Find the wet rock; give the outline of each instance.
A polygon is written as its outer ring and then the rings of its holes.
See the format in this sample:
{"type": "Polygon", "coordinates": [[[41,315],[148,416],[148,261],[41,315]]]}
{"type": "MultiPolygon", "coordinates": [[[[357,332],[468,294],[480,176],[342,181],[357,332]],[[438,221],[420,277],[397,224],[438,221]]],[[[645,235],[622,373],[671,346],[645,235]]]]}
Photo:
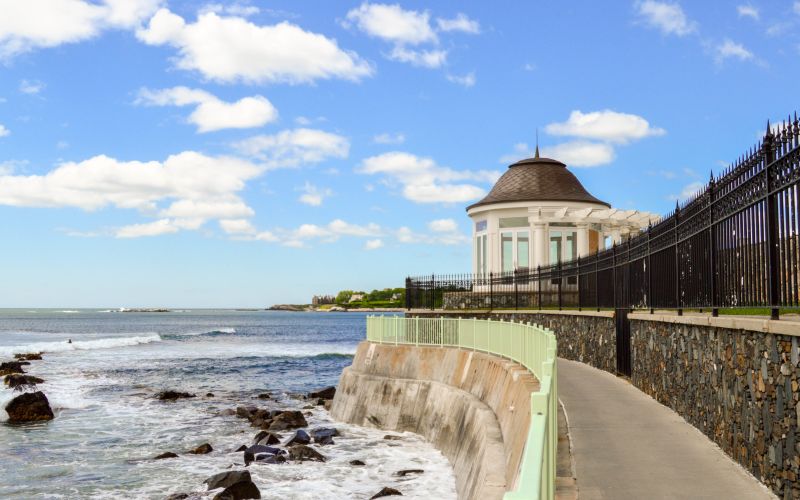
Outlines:
{"type": "Polygon", "coordinates": [[[158,393],[155,397],[162,401],[174,401],[178,399],[191,398],[197,397],[195,396],[197,395],[189,393],[169,390],[158,393]]]}
{"type": "Polygon", "coordinates": [[[235,413],[237,417],[249,419],[254,412],[257,411],[257,407],[253,406],[240,406],[236,408],[235,413]]]}
{"type": "Polygon", "coordinates": [[[0,363],[0,376],[3,376],[11,374],[20,374],[25,373],[22,367],[31,363],[20,361],[13,361],[11,362],[6,362],[0,363]]]}
{"type": "Polygon", "coordinates": [[[404,469],[406,470],[402,470],[398,471],[394,474],[395,476],[404,477],[411,474],[423,474],[425,470],[419,469],[404,469]]]}
{"type": "Polygon", "coordinates": [[[314,449],[306,445],[298,444],[299,445],[294,445],[289,448],[289,459],[297,461],[314,461],[325,462],[326,458],[314,449]]]}
{"type": "Polygon", "coordinates": [[[220,493],[213,497],[216,500],[237,500],[260,499],[261,497],[260,492],[256,485],[251,481],[243,481],[234,484],[226,488],[220,493]]]}
{"type": "Polygon", "coordinates": [[[185,500],[190,498],[189,494],[183,493],[175,493],[177,494],[172,494],[168,496],[165,500],[185,500]]]}
{"type": "Polygon", "coordinates": [[[256,456],[255,463],[262,464],[267,464],[272,465],[281,464],[286,462],[286,456],[282,454],[276,455],[260,455],[256,456]]]}
{"type": "Polygon", "coordinates": [[[315,408],[315,406],[313,405],[306,405],[301,409],[306,410],[310,410],[315,408]]]}
{"type": "Polygon", "coordinates": [[[241,445],[237,450],[236,448],[235,452],[242,452],[246,450],[247,448],[247,446],[246,445],[241,445]]]}
{"type": "Polygon", "coordinates": [[[244,461],[246,466],[255,461],[265,459],[271,456],[281,455],[286,453],[286,451],[279,448],[262,445],[253,445],[244,450],[244,461]]]}
{"type": "Polygon", "coordinates": [[[271,431],[280,431],[308,426],[307,422],[301,411],[284,411],[274,417],[268,428],[271,431]]]}
{"type": "Polygon", "coordinates": [[[176,458],[179,456],[178,455],[172,452],[166,452],[161,454],[154,457],[154,460],[160,460],[165,459],[176,458]]]}
{"type": "Polygon", "coordinates": [[[311,392],[307,395],[309,399],[319,398],[326,399],[333,399],[335,395],[336,388],[332,386],[327,387],[317,391],[311,392]]]}
{"type": "Polygon", "coordinates": [[[325,410],[328,411],[330,411],[332,407],[333,400],[325,400],[324,405],[323,405],[325,410]]]}
{"type": "Polygon", "coordinates": [[[50,406],[47,398],[41,391],[31,393],[25,393],[12,399],[6,406],[6,411],[9,417],[8,423],[19,423],[39,421],[48,421],[53,419],[54,415],[50,406]]]}
{"type": "Polygon", "coordinates": [[[204,482],[208,487],[209,490],[229,487],[239,482],[252,482],[251,476],[249,472],[245,470],[240,471],[232,471],[219,473],[207,478],[204,482]]]}
{"type": "Polygon", "coordinates": [[[311,437],[316,441],[322,439],[326,437],[330,437],[339,436],[340,434],[338,430],[334,428],[319,427],[312,430],[310,432],[311,437]]]}
{"type": "Polygon", "coordinates": [[[386,435],[382,438],[385,440],[401,440],[402,438],[401,436],[393,435],[386,435]]]}
{"type": "Polygon", "coordinates": [[[303,430],[301,429],[296,431],[294,435],[283,445],[289,447],[290,446],[296,444],[309,444],[311,441],[311,437],[303,430]]]}
{"type": "Polygon", "coordinates": [[[15,374],[10,374],[5,376],[5,383],[8,387],[13,389],[18,388],[22,388],[28,386],[34,386],[37,384],[44,383],[43,379],[31,375],[15,374]]]}
{"type": "Polygon", "coordinates": [[[332,437],[328,436],[323,436],[325,437],[315,439],[315,443],[321,446],[330,445],[336,444],[335,443],[332,437]]]}
{"type": "Polygon", "coordinates": [[[257,433],[254,439],[254,443],[263,445],[280,444],[280,438],[275,434],[265,431],[261,431],[257,433]]]}
{"type": "Polygon", "coordinates": [[[260,399],[271,399],[271,395],[268,393],[262,393],[257,396],[259,400],[260,399]]]}
{"type": "Polygon", "coordinates": [[[208,392],[206,395],[206,397],[215,397],[215,394],[211,392],[208,392]]]}
{"type": "Polygon", "coordinates": [[[219,414],[221,416],[232,416],[236,415],[236,410],[232,409],[224,409],[226,410],[222,410],[219,414]]]}
{"type": "Polygon", "coordinates": [[[401,492],[393,488],[389,487],[385,487],[369,499],[372,500],[378,498],[389,496],[402,496],[401,492]]]}
{"type": "Polygon", "coordinates": [[[355,459],[357,460],[351,460],[349,463],[350,465],[355,466],[363,466],[367,465],[361,460],[355,459]]]}
{"type": "Polygon", "coordinates": [[[14,354],[14,357],[16,360],[25,361],[42,360],[42,353],[41,352],[37,353],[32,353],[14,354]]]}
{"type": "Polygon", "coordinates": [[[195,454],[207,454],[212,452],[213,450],[212,446],[208,443],[204,443],[195,449],[190,452],[190,453],[195,454]]]}

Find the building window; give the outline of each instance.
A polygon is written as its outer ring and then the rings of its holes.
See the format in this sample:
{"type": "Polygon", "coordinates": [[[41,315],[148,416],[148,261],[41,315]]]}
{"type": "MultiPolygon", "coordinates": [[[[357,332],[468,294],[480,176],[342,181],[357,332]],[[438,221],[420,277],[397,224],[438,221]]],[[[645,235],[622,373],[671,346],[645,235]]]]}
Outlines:
{"type": "Polygon", "coordinates": [[[513,271],[514,267],[513,250],[513,232],[503,232],[501,235],[501,244],[502,272],[506,272],[513,271]]]}
{"type": "Polygon", "coordinates": [[[550,247],[549,264],[554,264],[567,261],[572,260],[577,258],[577,244],[575,231],[550,230],[550,247]]]}
{"type": "Polygon", "coordinates": [[[526,231],[516,233],[517,241],[516,249],[517,259],[517,269],[528,269],[530,265],[529,258],[530,260],[529,245],[529,233],[526,231]]]}
{"type": "Polygon", "coordinates": [[[487,264],[486,247],[487,235],[478,235],[475,240],[476,244],[476,250],[475,248],[476,256],[476,273],[480,275],[485,275],[487,271],[487,264]]]}
{"type": "Polygon", "coordinates": [[[487,223],[486,219],[481,221],[477,221],[475,224],[475,232],[479,232],[486,231],[487,227],[487,223]]]}

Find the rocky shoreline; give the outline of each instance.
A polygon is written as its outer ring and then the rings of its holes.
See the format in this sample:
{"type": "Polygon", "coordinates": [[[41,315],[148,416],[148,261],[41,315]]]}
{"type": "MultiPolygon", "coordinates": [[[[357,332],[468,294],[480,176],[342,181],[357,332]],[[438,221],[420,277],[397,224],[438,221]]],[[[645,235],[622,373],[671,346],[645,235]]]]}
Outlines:
{"type": "Polygon", "coordinates": [[[405,308],[350,308],[339,306],[335,306],[324,309],[309,305],[278,304],[269,307],[265,310],[272,311],[303,312],[318,312],[322,313],[329,312],[404,312],[405,308]]]}

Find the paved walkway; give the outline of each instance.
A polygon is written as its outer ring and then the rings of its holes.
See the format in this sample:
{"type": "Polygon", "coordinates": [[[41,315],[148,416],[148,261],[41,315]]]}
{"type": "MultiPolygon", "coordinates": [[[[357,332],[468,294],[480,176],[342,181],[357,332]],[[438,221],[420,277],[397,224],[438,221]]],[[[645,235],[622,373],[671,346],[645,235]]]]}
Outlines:
{"type": "Polygon", "coordinates": [[[610,499],[616,500],[697,499],[776,499],[768,489],[749,475],[698,430],[683,420],[679,415],[638,390],[624,380],[581,363],[558,359],[559,395],[565,406],[574,455],[579,496],[579,500],[610,499]]]}

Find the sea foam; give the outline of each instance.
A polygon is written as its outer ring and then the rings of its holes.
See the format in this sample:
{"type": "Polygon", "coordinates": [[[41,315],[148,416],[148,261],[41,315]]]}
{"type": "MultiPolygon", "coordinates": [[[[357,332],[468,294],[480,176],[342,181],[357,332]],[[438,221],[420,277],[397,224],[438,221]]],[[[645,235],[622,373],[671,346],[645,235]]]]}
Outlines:
{"type": "Polygon", "coordinates": [[[127,337],[116,337],[88,340],[78,340],[71,343],[64,341],[38,342],[21,345],[9,346],[4,346],[0,347],[0,357],[9,357],[15,354],[30,353],[51,353],[84,350],[102,349],[132,346],[162,341],[161,335],[155,334],[127,337]]]}

